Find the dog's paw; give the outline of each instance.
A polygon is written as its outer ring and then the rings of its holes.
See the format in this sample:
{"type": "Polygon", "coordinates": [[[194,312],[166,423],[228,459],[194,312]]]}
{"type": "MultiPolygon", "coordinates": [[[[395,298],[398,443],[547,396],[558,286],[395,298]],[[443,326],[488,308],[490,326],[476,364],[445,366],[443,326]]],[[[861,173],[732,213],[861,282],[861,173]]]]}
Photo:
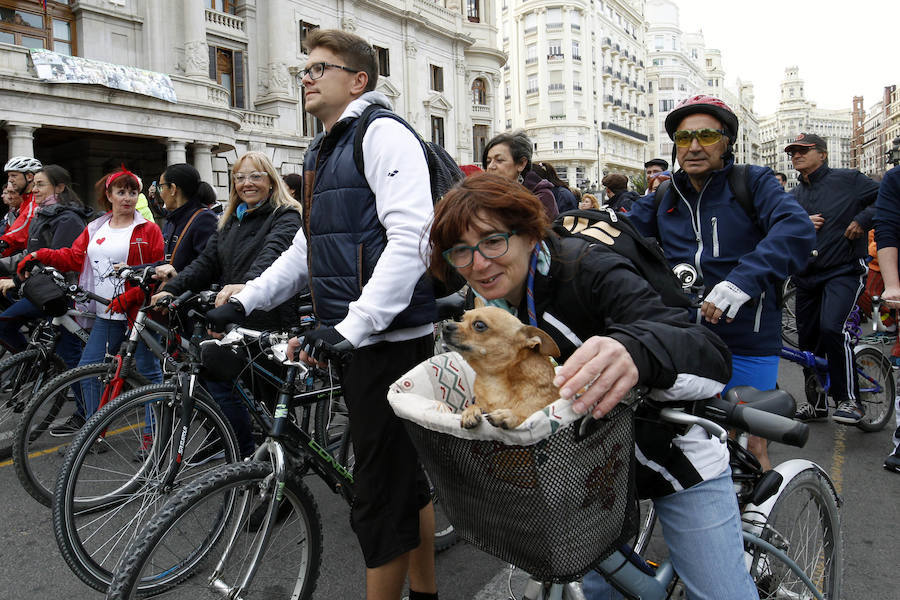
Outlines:
{"type": "Polygon", "coordinates": [[[520,420],[512,410],[508,409],[497,409],[484,415],[488,422],[497,427],[505,429],[511,429],[516,427],[520,424],[520,420]]]}
{"type": "Polygon", "coordinates": [[[468,406],[463,412],[461,416],[461,427],[467,429],[476,427],[482,421],[482,412],[480,408],[476,406],[468,406]]]}

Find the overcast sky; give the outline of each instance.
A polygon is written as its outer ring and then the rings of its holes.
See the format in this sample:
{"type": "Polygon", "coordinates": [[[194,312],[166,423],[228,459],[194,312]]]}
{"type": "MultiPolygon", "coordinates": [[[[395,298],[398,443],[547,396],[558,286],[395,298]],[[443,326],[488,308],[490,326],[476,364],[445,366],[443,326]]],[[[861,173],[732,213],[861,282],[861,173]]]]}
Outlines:
{"type": "Polygon", "coordinates": [[[680,9],[681,30],[686,31],[702,29],[707,47],[721,49],[729,87],[739,77],[754,84],[756,113],[761,117],[775,112],[780,94],[780,85],[786,66],[797,65],[803,80],[807,99],[826,109],[852,108],[852,96],[863,95],[866,109],[881,98],[884,86],[900,83],[900,0],[807,0],[799,2],[780,0],[757,0],[753,2],[726,0],[674,0],[680,9]]]}

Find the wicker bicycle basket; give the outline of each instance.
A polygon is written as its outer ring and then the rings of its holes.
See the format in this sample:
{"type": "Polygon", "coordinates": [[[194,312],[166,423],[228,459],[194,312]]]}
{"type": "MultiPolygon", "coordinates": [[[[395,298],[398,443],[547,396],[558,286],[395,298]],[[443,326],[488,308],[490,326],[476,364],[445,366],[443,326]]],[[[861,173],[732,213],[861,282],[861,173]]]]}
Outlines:
{"type": "Polygon", "coordinates": [[[581,420],[562,399],[533,416],[513,431],[504,431],[484,422],[472,430],[462,430],[458,413],[471,401],[472,371],[456,353],[447,353],[424,362],[395,383],[388,395],[392,406],[404,422],[445,513],[461,537],[478,548],[509,563],[542,580],[564,582],[578,579],[638,531],[638,512],[635,486],[633,410],[620,406],[601,421],[592,422],[585,433],[580,432],[581,420]]]}

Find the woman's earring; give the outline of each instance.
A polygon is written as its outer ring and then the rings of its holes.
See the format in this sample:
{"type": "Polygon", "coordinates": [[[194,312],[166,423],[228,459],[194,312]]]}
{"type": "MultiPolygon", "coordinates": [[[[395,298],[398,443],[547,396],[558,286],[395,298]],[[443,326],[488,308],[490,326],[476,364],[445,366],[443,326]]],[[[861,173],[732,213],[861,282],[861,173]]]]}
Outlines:
{"type": "Polygon", "coordinates": [[[521,172],[520,172],[517,177],[517,182],[520,184],[524,184],[524,178],[521,172]]]}

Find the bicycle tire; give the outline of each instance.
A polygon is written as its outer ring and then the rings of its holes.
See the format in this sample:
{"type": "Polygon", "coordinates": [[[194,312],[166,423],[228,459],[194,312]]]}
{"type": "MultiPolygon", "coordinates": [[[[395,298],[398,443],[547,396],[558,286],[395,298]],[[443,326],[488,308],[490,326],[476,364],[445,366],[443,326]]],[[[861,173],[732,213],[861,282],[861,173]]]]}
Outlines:
{"type": "MultiPolygon", "coordinates": [[[[74,437],[54,437],[48,432],[52,425],[65,419],[72,414],[75,402],[67,396],[71,386],[88,379],[97,378],[102,384],[110,374],[111,363],[98,363],[77,367],[59,374],[48,381],[27,404],[15,432],[13,448],[13,461],[17,477],[25,490],[36,500],[50,508],[56,480],[66,447],[74,437]]],[[[136,377],[128,377],[125,382],[123,390],[137,387],[143,382],[136,377]]]]}
{"type": "Polygon", "coordinates": [[[657,521],[657,515],[652,500],[640,500],[641,519],[637,537],[633,548],[636,553],[643,556],[647,550],[657,521]]]}
{"type": "MultiPolygon", "coordinates": [[[[440,553],[455,545],[459,540],[458,534],[442,509],[439,497],[429,479],[429,485],[431,489],[431,496],[434,507],[435,517],[434,551],[440,553]]],[[[355,465],[355,459],[349,427],[341,441],[340,448],[335,457],[340,464],[352,472],[355,465]]]]}
{"type": "Polygon", "coordinates": [[[314,416],[313,439],[322,447],[332,454],[336,454],[341,446],[345,432],[349,432],[349,410],[343,397],[339,392],[325,399],[321,400],[314,405],[314,416]]]}
{"type": "MultiPolygon", "coordinates": [[[[227,558],[241,561],[243,544],[256,542],[259,531],[253,531],[248,518],[254,514],[252,500],[268,503],[274,483],[272,464],[256,461],[222,466],[180,490],[149,522],[141,535],[130,545],[117,569],[107,593],[107,600],[122,600],[160,593],[176,585],[181,589],[190,588],[192,600],[220,599],[224,595],[209,588],[207,571],[217,567],[224,557],[216,549],[223,541],[234,547],[227,558]],[[246,510],[241,510],[244,498],[252,503],[246,510]],[[228,543],[233,533],[237,536],[232,545],[228,543]],[[183,552],[178,546],[185,541],[183,552]]],[[[252,590],[240,597],[277,600],[283,598],[310,599],[316,587],[322,559],[322,525],[317,505],[310,491],[298,477],[290,472],[284,485],[284,498],[291,511],[274,525],[280,532],[271,538],[253,582],[263,586],[256,596],[252,590]],[[295,537],[285,542],[279,533],[295,527],[303,534],[303,544],[298,544],[295,537]],[[299,561],[301,565],[298,574],[276,579],[285,572],[286,564],[295,565],[299,561]],[[275,546],[281,543],[290,546],[287,551],[275,546]]],[[[225,563],[220,578],[234,565],[225,563]]]]}
{"type": "Polygon", "coordinates": [[[0,362],[0,459],[9,458],[12,454],[16,425],[28,401],[46,381],[67,368],[59,355],[53,354],[48,358],[41,349],[33,348],[19,353],[6,356],[0,362]]]}
{"type": "Polygon", "coordinates": [[[796,318],[796,289],[789,280],[784,285],[782,316],[782,338],[785,343],[793,348],[799,348],[799,341],[796,318]]]}
{"type": "Polygon", "coordinates": [[[891,421],[894,413],[895,383],[891,362],[879,350],[869,347],[857,347],[854,352],[857,367],[860,371],[858,375],[859,387],[859,399],[865,410],[865,416],[855,425],[866,432],[877,432],[884,428],[887,423],[891,421]],[[881,392],[865,391],[867,389],[874,390],[873,384],[864,377],[862,373],[877,380],[881,392]]]}
{"type": "MultiPolygon", "coordinates": [[[[843,570],[843,554],[840,518],[836,498],[831,486],[817,469],[806,469],[794,476],[780,492],[766,518],[761,538],[783,551],[798,565],[827,600],[839,600],[843,570]]],[[[808,587],[781,560],[767,553],[765,549],[749,544],[747,550],[750,556],[750,570],[758,589],[761,600],[788,598],[810,598],[808,587]]]]}
{"type": "Polygon", "coordinates": [[[90,587],[105,592],[112,578],[112,571],[131,540],[174,492],[220,465],[238,461],[240,457],[236,436],[224,414],[212,398],[199,387],[178,471],[170,484],[166,478],[174,454],[178,452],[182,428],[181,405],[176,399],[176,383],[145,385],[119,396],[91,417],[68,448],[55,488],[53,507],[53,527],[60,553],[73,572],[90,587]],[[207,461],[191,461],[200,452],[209,453],[212,447],[223,449],[222,457],[207,461]],[[144,452],[134,452],[142,448],[146,427],[151,427],[152,445],[144,452]],[[147,419],[149,408],[154,418],[147,419]]]}

